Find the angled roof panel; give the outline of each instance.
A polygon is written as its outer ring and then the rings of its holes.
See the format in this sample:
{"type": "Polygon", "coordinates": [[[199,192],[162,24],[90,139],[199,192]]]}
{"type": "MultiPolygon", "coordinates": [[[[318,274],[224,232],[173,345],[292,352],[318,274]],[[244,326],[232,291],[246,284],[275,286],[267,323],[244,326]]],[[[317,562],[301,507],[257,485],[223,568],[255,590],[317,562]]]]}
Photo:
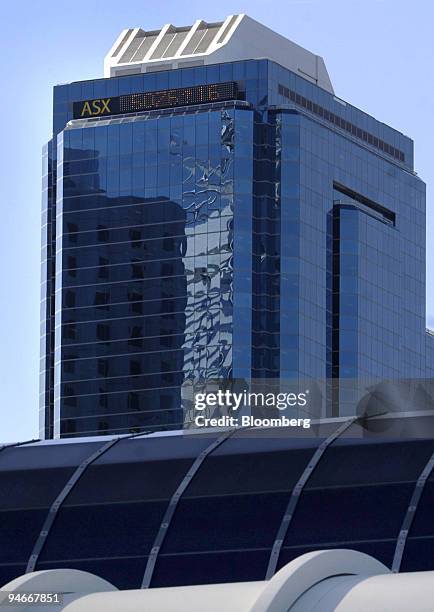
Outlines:
{"type": "Polygon", "coordinates": [[[202,38],[199,44],[196,48],[194,52],[197,53],[203,53],[207,50],[219,31],[222,24],[217,24],[216,26],[210,27],[207,29],[205,34],[202,38]]]}
{"type": "Polygon", "coordinates": [[[184,29],[179,29],[175,34],[171,42],[161,57],[173,57],[177,52],[187,36],[190,30],[188,27],[184,29]]]}
{"type": "Polygon", "coordinates": [[[165,33],[159,42],[157,46],[152,54],[149,59],[158,59],[162,58],[167,49],[171,44],[174,40],[177,34],[176,30],[171,28],[165,33]]]}
{"type": "Polygon", "coordinates": [[[207,31],[206,26],[202,25],[194,32],[188,43],[181,53],[181,55],[188,55],[193,54],[196,48],[199,44],[205,35],[207,31]]]}
{"type": "Polygon", "coordinates": [[[220,34],[218,40],[215,42],[219,43],[223,43],[227,35],[234,24],[238,16],[236,15],[232,15],[227,22],[223,30],[220,34]]]}
{"type": "Polygon", "coordinates": [[[145,57],[151,46],[157,38],[159,32],[149,32],[143,40],[135,53],[130,61],[135,62],[142,61],[145,57]]]}
{"type": "Polygon", "coordinates": [[[146,37],[146,33],[142,30],[138,30],[138,31],[129,44],[127,48],[120,58],[119,62],[123,63],[131,61],[132,58],[143,41],[146,37]]]}
{"type": "Polygon", "coordinates": [[[127,29],[125,33],[120,42],[112,54],[112,57],[117,57],[117,56],[126,42],[133,30],[133,29],[129,28],[131,29],[127,29]]]}

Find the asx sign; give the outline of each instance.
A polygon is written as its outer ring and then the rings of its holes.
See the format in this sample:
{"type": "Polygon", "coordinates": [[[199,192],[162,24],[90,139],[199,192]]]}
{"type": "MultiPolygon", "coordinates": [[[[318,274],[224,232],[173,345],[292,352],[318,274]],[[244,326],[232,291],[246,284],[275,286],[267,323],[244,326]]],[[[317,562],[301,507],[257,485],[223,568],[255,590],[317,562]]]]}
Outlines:
{"type": "Polygon", "coordinates": [[[81,118],[86,118],[114,114],[118,112],[118,108],[115,108],[117,100],[110,98],[102,98],[100,99],[96,99],[83,101],[74,103],[73,108],[73,113],[74,119],[81,118]]]}
{"type": "Polygon", "coordinates": [[[151,92],[134,93],[111,97],[78,101],[73,103],[73,119],[89,119],[103,116],[135,113],[165,108],[178,107],[238,99],[237,82],[218,83],[151,92]]]}

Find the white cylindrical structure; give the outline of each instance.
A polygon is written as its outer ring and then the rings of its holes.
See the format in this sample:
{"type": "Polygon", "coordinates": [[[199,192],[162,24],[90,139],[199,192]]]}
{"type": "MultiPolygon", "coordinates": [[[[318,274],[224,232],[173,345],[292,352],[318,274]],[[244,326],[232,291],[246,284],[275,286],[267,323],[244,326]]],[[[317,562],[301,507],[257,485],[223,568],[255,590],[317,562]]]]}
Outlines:
{"type": "Polygon", "coordinates": [[[100,593],[89,595],[76,600],[64,608],[64,612],[134,612],[138,611],[161,612],[249,612],[263,589],[263,582],[251,582],[249,583],[235,583],[208,585],[197,585],[181,587],[147,589],[143,590],[119,591],[108,596],[108,593],[100,593]]]}
{"type": "MultiPolygon", "coordinates": [[[[371,612],[406,612],[410,609],[414,612],[432,612],[434,608],[434,572],[395,574],[377,560],[365,554],[349,550],[325,550],[306,554],[285,565],[270,581],[201,585],[121,591],[106,581],[94,575],[75,570],[49,570],[27,574],[14,580],[2,588],[2,598],[8,593],[31,592],[66,592],[63,604],[55,609],[68,612],[133,612],[144,610],[155,612],[371,612]]],[[[30,609],[27,604],[13,606],[17,612],[30,609]]],[[[32,610],[46,611],[46,606],[31,605],[32,610]]]]}
{"type": "Polygon", "coordinates": [[[288,612],[390,612],[432,612],[434,608],[434,572],[416,572],[400,574],[388,574],[368,577],[356,576],[343,576],[331,578],[321,582],[311,588],[290,608],[288,612]]]}
{"type": "MultiPolygon", "coordinates": [[[[7,603],[9,594],[38,593],[57,593],[66,594],[63,598],[63,605],[53,605],[51,609],[62,610],[73,600],[90,593],[110,591],[117,591],[117,588],[104,579],[90,573],[73,569],[51,569],[32,572],[18,577],[1,588],[0,595],[0,606],[7,603]]],[[[36,612],[40,610],[47,610],[47,604],[12,603],[11,608],[16,612],[32,610],[36,612]]]]}

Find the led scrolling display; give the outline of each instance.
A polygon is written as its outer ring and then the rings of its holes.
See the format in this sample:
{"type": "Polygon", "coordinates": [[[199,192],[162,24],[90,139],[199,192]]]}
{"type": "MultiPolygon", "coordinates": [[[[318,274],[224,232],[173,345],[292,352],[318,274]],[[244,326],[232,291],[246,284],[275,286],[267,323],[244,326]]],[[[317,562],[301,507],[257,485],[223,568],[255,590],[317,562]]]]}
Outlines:
{"type": "Polygon", "coordinates": [[[211,103],[236,99],[238,94],[236,81],[219,83],[150,92],[137,93],[102,99],[93,99],[73,103],[73,119],[79,119],[110,115],[125,114],[166,108],[187,106],[206,103],[211,103]]]}

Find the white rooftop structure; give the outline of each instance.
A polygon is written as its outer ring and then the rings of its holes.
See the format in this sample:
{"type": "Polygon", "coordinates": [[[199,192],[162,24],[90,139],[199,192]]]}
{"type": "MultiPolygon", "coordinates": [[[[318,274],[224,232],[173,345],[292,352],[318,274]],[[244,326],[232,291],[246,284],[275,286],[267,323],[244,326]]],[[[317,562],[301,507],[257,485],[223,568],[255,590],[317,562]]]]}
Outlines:
{"type": "Polygon", "coordinates": [[[29,604],[22,593],[64,593],[61,603],[54,606],[55,610],[66,612],[124,612],[150,611],[155,612],[277,612],[409,612],[432,612],[434,593],[434,572],[393,573],[376,559],[360,552],[344,549],[316,551],[304,554],[286,565],[269,580],[263,581],[200,585],[120,591],[109,582],[93,574],[78,570],[61,568],[44,570],[25,574],[3,586],[0,595],[0,605],[11,605],[16,612],[32,610],[36,612],[46,612],[48,604],[36,602],[29,604]]]}
{"type": "Polygon", "coordinates": [[[104,76],[108,78],[118,76],[197,66],[252,59],[270,59],[330,92],[334,93],[332,85],[323,59],[284,37],[244,14],[228,16],[224,21],[211,23],[199,19],[191,26],[176,27],[169,23],[163,26],[160,30],[146,31],[140,28],[132,28],[123,30],[104,59],[104,76]]]}

